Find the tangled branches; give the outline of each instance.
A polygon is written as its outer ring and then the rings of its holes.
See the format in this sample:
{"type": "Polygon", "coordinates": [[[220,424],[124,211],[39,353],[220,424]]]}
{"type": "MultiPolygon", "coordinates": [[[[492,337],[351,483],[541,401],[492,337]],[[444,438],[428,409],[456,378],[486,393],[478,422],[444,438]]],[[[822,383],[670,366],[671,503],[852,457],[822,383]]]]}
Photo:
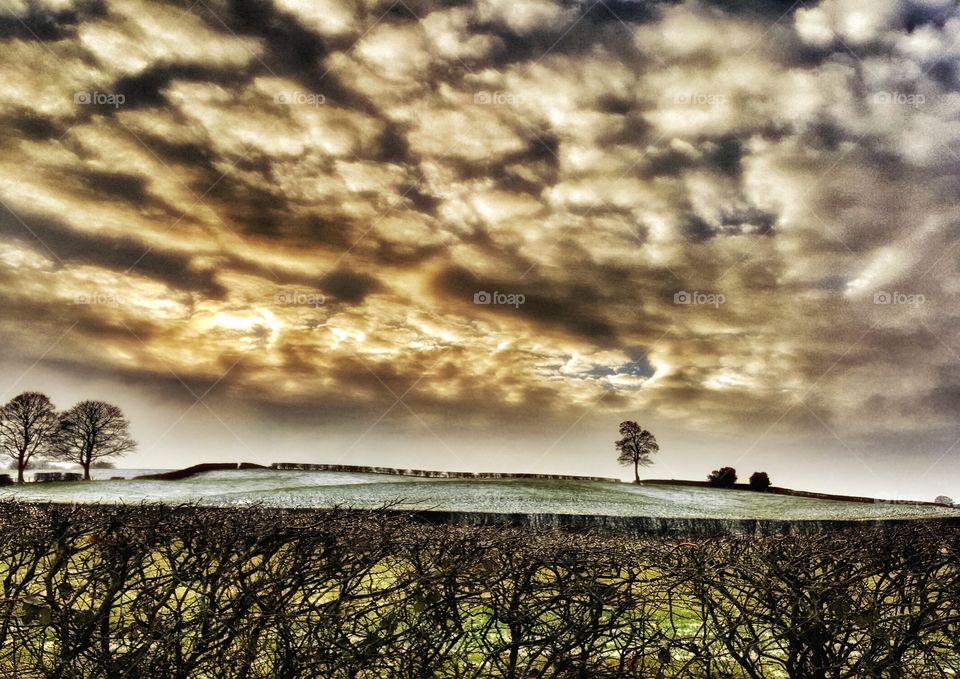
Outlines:
{"type": "Polygon", "coordinates": [[[150,505],[120,507],[7,504],[0,507],[0,677],[329,677],[333,678],[520,677],[792,677],[811,679],[867,677],[949,677],[960,671],[960,575],[957,527],[925,524],[798,537],[696,539],[626,538],[530,529],[428,525],[386,512],[223,509],[150,505]]]}

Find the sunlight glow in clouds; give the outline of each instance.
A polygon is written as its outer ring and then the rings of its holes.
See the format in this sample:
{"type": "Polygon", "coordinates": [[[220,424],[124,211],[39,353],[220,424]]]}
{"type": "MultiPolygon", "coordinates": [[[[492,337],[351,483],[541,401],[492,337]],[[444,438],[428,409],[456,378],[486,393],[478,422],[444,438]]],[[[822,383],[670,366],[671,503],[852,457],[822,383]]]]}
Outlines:
{"type": "MultiPolygon", "coordinates": [[[[851,439],[908,431],[924,437],[953,429],[959,403],[957,279],[960,17],[953,2],[825,0],[790,11],[783,2],[565,2],[480,0],[474,3],[262,0],[159,4],[65,1],[0,5],[4,59],[0,67],[0,299],[7,360],[30,363],[74,324],[47,357],[67,371],[87,365],[123,380],[212,382],[224,375],[232,397],[262,410],[304,407],[311,420],[367,423],[400,395],[426,424],[454,420],[469,430],[561,428],[592,407],[730,435],[778,424],[788,435],[830,431],[851,439]],[[521,306],[473,303],[478,291],[524,295],[521,306]],[[881,292],[925,296],[923,305],[876,302],[881,292]],[[679,291],[724,297],[723,304],[677,303],[679,291]],[[121,104],[84,103],[98,94],[124,98],[121,104]]],[[[411,415],[398,407],[386,421],[411,415]]]]}

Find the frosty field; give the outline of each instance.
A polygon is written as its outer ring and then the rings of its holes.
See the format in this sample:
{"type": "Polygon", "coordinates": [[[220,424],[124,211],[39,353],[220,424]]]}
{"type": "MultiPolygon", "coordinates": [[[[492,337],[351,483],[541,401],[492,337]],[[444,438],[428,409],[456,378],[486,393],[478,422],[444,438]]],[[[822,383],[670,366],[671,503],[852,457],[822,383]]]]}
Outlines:
{"type": "MultiPolygon", "coordinates": [[[[587,481],[500,479],[432,479],[362,473],[262,470],[210,471],[182,480],[103,479],[80,483],[26,484],[22,486],[0,488],[0,499],[88,503],[191,502],[215,506],[233,506],[257,503],[285,507],[326,507],[334,505],[369,509],[391,504],[408,509],[478,512],[581,514],[690,518],[862,520],[888,518],[928,518],[960,516],[960,508],[881,503],[859,503],[764,494],[747,491],[661,485],[587,481]]],[[[98,470],[100,476],[144,474],[150,470],[98,470]]]]}

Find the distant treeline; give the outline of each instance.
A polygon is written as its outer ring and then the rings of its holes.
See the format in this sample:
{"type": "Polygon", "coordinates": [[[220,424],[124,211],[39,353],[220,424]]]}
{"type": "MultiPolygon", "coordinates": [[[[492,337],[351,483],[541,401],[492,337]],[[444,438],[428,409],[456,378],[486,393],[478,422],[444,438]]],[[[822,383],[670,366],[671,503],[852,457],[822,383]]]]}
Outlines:
{"type": "Polygon", "coordinates": [[[0,676],[69,678],[262,677],[349,679],[614,678],[788,677],[798,679],[889,677],[951,678],[960,663],[960,527],[926,521],[853,532],[755,538],[628,538],[545,530],[423,524],[395,514],[338,510],[291,511],[260,508],[34,505],[8,502],[0,505],[0,676]]]}

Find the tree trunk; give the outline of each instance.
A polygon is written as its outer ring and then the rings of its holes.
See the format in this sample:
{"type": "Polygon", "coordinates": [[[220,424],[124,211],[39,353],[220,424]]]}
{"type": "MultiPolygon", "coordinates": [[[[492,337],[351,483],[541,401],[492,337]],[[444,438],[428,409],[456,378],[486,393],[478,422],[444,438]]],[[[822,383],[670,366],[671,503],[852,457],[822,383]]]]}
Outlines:
{"type": "Polygon", "coordinates": [[[84,480],[90,480],[90,462],[87,462],[83,464],[84,478],[84,480]]]}
{"type": "Polygon", "coordinates": [[[17,479],[17,483],[20,484],[24,483],[24,471],[25,465],[19,462],[17,466],[18,470],[17,479]]]}
{"type": "Polygon", "coordinates": [[[640,481],[638,473],[639,460],[634,460],[635,472],[635,483],[639,483],[640,481]]]}

